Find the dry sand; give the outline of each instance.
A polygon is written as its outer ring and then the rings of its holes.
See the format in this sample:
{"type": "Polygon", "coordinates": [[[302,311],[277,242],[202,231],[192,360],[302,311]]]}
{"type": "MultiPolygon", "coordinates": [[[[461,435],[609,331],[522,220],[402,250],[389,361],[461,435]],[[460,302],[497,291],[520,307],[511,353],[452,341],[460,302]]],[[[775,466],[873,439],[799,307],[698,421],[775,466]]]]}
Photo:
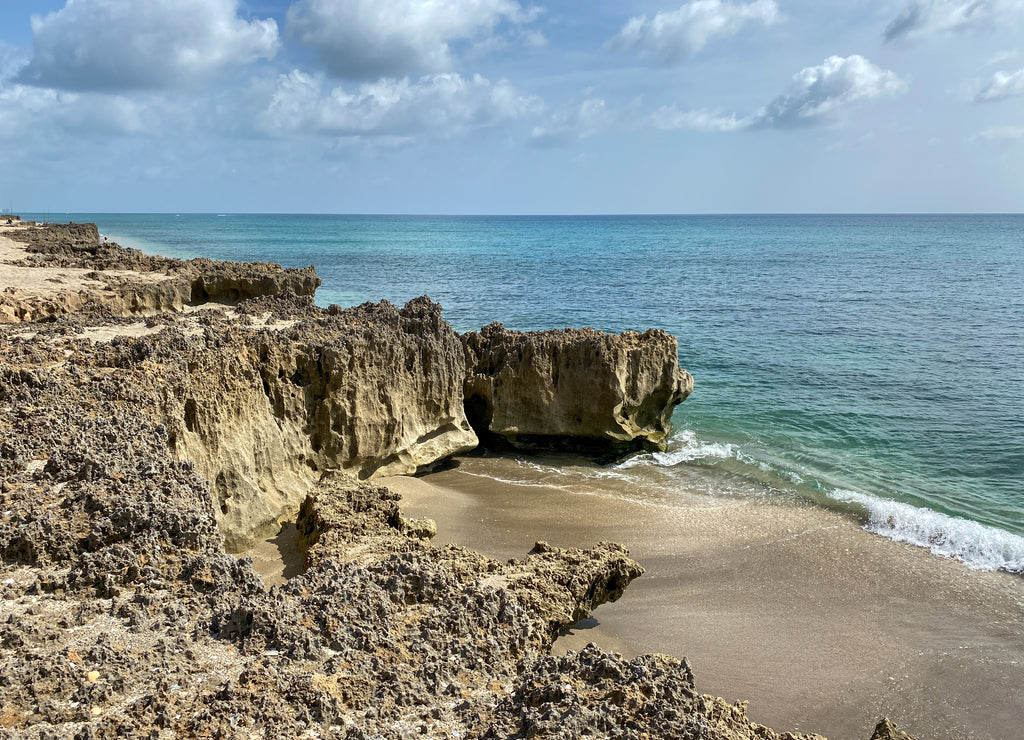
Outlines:
{"type": "Polygon", "coordinates": [[[510,471],[510,460],[468,458],[458,468],[415,479],[387,479],[386,483],[403,494],[403,509],[411,516],[432,516],[438,523],[437,543],[456,542],[499,558],[522,556],[539,538],[561,546],[589,546],[604,539],[624,543],[647,570],[618,603],[601,606],[590,621],[557,642],[556,651],[581,647],[589,641],[627,655],[658,651],[689,659],[700,691],[749,702],[751,718],[779,729],[823,733],[833,740],[864,740],[877,719],[887,715],[918,738],[1024,738],[1024,579],[1010,574],[972,572],[959,563],[867,533],[854,522],[828,510],[760,501],[734,501],[677,506],[648,504],[607,495],[585,495],[543,485],[514,485],[483,477],[522,478],[522,467],[510,471]]]}
{"type": "MultiPolygon", "coordinates": [[[[19,261],[29,256],[25,245],[10,238],[10,232],[36,227],[30,225],[8,226],[0,222],[0,291],[11,288],[15,289],[20,296],[37,295],[45,297],[53,297],[63,293],[76,293],[83,289],[102,290],[106,283],[85,277],[94,270],[80,268],[26,267],[13,265],[9,262],[19,261]]],[[[105,274],[116,277],[130,278],[142,282],[158,282],[168,278],[160,273],[143,273],[121,270],[107,270],[105,274]]]]}

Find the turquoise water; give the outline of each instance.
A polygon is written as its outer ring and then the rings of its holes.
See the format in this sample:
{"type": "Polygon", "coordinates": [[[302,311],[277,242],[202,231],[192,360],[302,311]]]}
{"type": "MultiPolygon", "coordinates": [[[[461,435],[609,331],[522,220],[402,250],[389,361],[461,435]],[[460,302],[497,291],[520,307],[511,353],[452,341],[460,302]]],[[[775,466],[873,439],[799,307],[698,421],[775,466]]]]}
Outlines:
{"type": "Polygon", "coordinates": [[[675,413],[677,430],[669,452],[631,460],[627,469],[647,466],[670,481],[742,479],[748,490],[807,499],[852,513],[878,534],[919,544],[979,568],[1024,569],[1024,215],[898,216],[437,217],[69,214],[60,219],[96,221],[101,231],[124,244],[174,256],[276,261],[288,266],[315,264],[324,282],[317,302],[348,305],[385,298],[397,304],[426,292],[441,303],[456,330],[474,329],[495,320],[518,330],[586,325],[609,331],[661,327],[678,336],[681,362],[696,378],[695,392],[675,413]]]}

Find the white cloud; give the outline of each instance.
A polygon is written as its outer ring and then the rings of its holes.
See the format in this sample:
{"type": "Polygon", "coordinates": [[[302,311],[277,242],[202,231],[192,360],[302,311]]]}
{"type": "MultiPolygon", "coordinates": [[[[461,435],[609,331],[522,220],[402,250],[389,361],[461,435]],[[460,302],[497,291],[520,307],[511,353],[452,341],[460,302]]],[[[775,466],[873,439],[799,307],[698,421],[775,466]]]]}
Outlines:
{"type": "Polygon", "coordinates": [[[890,71],[881,69],[859,55],[846,57],[833,56],[826,59],[821,65],[805,68],[794,76],[788,89],[752,115],[741,117],[705,110],[684,110],[674,107],[663,107],[649,117],[649,125],[662,130],[689,130],[705,132],[728,132],[756,128],[794,128],[824,124],[843,109],[863,100],[900,93],[906,89],[906,84],[890,71]]]}
{"type": "Polygon", "coordinates": [[[0,41],[0,85],[13,77],[27,64],[28,59],[23,51],[0,41]]]}
{"type": "Polygon", "coordinates": [[[521,92],[505,81],[492,83],[478,74],[469,80],[453,73],[430,75],[413,82],[388,78],[364,84],[351,91],[339,86],[329,89],[323,76],[296,70],[280,77],[267,109],[258,117],[258,125],[263,131],[273,134],[323,134],[340,136],[413,137],[427,132],[446,135],[494,125],[502,121],[540,112],[542,105],[539,99],[521,92]]]}
{"type": "Polygon", "coordinates": [[[681,110],[675,107],[666,106],[655,112],[651,117],[651,122],[655,128],[662,130],[690,130],[704,132],[727,132],[739,130],[749,126],[749,122],[745,119],[738,119],[735,114],[725,115],[703,109],[697,110],[681,110]]]}
{"type": "Polygon", "coordinates": [[[21,72],[20,81],[38,86],[80,91],[105,91],[152,90],[187,87],[275,54],[279,44],[276,22],[272,19],[249,22],[237,17],[238,0],[148,0],[144,2],[119,0],[69,0],[63,8],[44,16],[32,16],[34,56],[21,72]]]}
{"type": "Polygon", "coordinates": [[[157,135],[163,130],[163,126],[176,115],[172,108],[151,100],[143,101],[122,96],[100,93],[74,93],[23,85],[0,86],[0,139],[16,141],[27,147],[37,144],[59,149],[71,140],[79,143],[85,139],[116,137],[157,135]]]}
{"type": "Polygon", "coordinates": [[[792,128],[823,123],[840,110],[860,101],[900,93],[906,89],[906,84],[892,71],[881,69],[860,55],[852,55],[848,57],[831,56],[818,66],[804,68],[794,76],[788,89],[758,111],[750,120],[750,126],[768,128],[792,128]]]}
{"type": "Polygon", "coordinates": [[[1024,94],[1024,68],[1013,72],[999,71],[994,74],[990,83],[978,91],[974,97],[975,101],[980,102],[996,101],[1024,94]]]}
{"type": "Polygon", "coordinates": [[[598,98],[588,98],[579,103],[564,107],[552,114],[547,122],[534,128],[530,140],[530,145],[537,148],[553,148],[567,146],[575,142],[589,137],[611,124],[615,115],[608,109],[605,100],[598,98]]]}
{"type": "Polygon", "coordinates": [[[1024,0],[912,0],[886,28],[883,35],[887,42],[941,34],[958,33],[973,29],[992,28],[1008,24],[1024,11],[1024,0]]]}
{"type": "Polygon", "coordinates": [[[717,0],[694,0],[673,11],[660,11],[652,19],[644,15],[631,18],[607,46],[613,50],[629,50],[668,64],[675,63],[701,50],[713,37],[734,35],[747,23],[761,23],[767,26],[776,22],[780,14],[775,0],[756,0],[748,4],[734,4],[717,0]]]}
{"type": "Polygon", "coordinates": [[[369,79],[448,70],[454,66],[451,43],[463,41],[477,44],[485,49],[497,26],[503,22],[518,25],[531,22],[539,11],[535,9],[525,9],[513,0],[328,0],[299,0],[288,10],[286,31],[300,43],[311,49],[331,75],[355,79],[369,79]]]}

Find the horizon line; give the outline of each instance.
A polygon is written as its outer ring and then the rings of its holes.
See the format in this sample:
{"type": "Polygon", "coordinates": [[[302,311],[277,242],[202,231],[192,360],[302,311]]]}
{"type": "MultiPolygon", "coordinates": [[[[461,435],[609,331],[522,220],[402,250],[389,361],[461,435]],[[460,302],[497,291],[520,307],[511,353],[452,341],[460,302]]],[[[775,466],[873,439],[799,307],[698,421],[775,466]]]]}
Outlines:
{"type": "Polygon", "coordinates": [[[1024,211],[795,211],[767,211],[649,212],[508,213],[376,212],[339,212],[317,211],[304,212],[246,211],[138,211],[38,210],[26,209],[19,212],[12,209],[0,210],[2,216],[17,216],[21,213],[37,215],[46,214],[51,216],[66,215],[86,215],[109,216],[127,215],[194,216],[334,216],[357,217],[456,218],[590,218],[613,217],[686,217],[709,216],[1019,216],[1024,215],[1024,211]]]}

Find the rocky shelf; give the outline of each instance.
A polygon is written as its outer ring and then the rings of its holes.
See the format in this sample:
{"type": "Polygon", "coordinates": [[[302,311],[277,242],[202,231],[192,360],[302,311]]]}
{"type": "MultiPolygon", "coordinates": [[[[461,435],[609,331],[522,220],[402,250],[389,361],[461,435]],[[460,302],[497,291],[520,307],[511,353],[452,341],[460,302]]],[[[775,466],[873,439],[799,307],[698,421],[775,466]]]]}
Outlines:
{"type": "MultiPolygon", "coordinates": [[[[311,298],[319,282],[314,270],[152,257],[100,241],[94,225],[34,227],[0,227],[0,274],[47,274],[59,282],[36,291],[10,284],[0,301],[0,482],[0,597],[0,735],[31,738],[196,737],[480,738],[589,737],[797,740],[814,736],[776,732],[748,720],[744,706],[699,693],[687,661],[653,654],[628,660],[593,646],[558,658],[549,654],[558,633],[622,593],[643,570],[619,544],[599,543],[589,550],[559,549],[540,542],[523,557],[502,563],[455,545],[432,545],[433,522],[404,516],[398,495],[373,480],[422,470],[475,447],[480,436],[499,437],[521,447],[577,445],[595,454],[612,455],[664,445],[671,409],[692,390],[692,378],[678,367],[675,339],[659,331],[610,335],[584,329],[520,334],[496,325],[459,337],[442,318],[440,306],[423,297],[399,308],[384,302],[348,309],[316,307],[311,298]],[[248,559],[233,554],[294,521],[306,568],[284,585],[267,589],[248,559]]],[[[883,720],[872,740],[902,740],[908,736],[883,720]]]]}

